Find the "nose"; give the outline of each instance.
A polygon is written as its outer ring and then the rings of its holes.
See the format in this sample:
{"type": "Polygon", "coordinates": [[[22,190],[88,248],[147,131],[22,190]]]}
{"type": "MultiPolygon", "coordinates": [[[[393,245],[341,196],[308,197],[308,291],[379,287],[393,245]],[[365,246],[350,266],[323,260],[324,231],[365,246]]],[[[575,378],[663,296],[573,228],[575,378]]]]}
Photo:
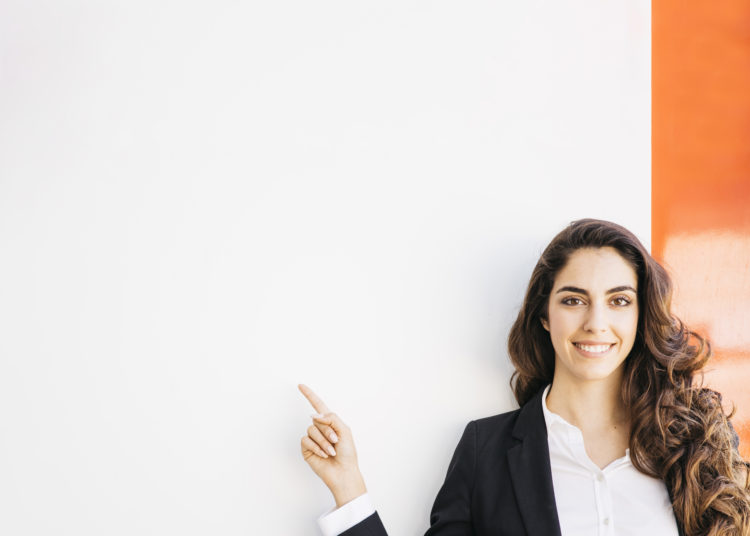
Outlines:
{"type": "Polygon", "coordinates": [[[606,308],[602,305],[594,303],[588,309],[583,328],[586,331],[592,333],[598,333],[606,331],[607,325],[606,308]]]}

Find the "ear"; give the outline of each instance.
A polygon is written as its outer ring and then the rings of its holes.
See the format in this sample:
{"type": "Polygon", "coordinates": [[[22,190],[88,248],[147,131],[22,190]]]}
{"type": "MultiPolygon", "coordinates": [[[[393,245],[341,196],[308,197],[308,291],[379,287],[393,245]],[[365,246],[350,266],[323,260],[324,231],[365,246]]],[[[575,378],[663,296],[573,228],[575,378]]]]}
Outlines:
{"type": "Polygon", "coordinates": [[[545,330],[550,331],[548,321],[544,318],[540,318],[540,320],[545,330]]]}

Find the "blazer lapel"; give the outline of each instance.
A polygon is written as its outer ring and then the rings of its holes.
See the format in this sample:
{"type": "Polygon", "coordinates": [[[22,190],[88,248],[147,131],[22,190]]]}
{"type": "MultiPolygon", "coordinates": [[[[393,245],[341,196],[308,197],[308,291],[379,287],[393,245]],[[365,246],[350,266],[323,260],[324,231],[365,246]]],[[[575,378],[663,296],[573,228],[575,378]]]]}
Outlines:
{"type": "Polygon", "coordinates": [[[523,521],[529,536],[544,535],[562,536],[556,508],[549,455],[546,427],[543,414],[541,397],[544,390],[540,390],[521,410],[513,430],[513,436],[521,441],[508,450],[507,454],[512,483],[523,521]]]}

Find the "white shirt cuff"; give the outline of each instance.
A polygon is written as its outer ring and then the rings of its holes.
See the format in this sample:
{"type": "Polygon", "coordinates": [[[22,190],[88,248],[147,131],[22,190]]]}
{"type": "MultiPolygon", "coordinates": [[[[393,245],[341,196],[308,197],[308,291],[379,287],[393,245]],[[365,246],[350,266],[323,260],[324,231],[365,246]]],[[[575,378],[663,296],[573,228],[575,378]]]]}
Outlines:
{"type": "Polygon", "coordinates": [[[318,524],[324,536],[337,536],[365,519],[375,512],[374,506],[367,492],[362,495],[343,505],[339,509],[333,508],[318,518],[318,524]]]}

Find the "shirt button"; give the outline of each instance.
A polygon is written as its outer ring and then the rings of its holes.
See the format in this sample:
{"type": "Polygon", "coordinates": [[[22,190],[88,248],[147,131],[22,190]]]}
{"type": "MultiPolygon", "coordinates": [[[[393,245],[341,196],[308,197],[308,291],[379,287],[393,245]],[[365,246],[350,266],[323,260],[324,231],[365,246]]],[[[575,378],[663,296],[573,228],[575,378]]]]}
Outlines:
{"type": "Polygon", "coordinates": [[[604,525],[608,525],[610,521],[610,520],[608,517],[603,519],[603,523],[604,525]]]}
{"type": "Polygon", "coordinates": [[[600,474],[597,474],[597,480],[601,482],[604,480],[604,475],[602,473],[598,473],[600,474]]]}

